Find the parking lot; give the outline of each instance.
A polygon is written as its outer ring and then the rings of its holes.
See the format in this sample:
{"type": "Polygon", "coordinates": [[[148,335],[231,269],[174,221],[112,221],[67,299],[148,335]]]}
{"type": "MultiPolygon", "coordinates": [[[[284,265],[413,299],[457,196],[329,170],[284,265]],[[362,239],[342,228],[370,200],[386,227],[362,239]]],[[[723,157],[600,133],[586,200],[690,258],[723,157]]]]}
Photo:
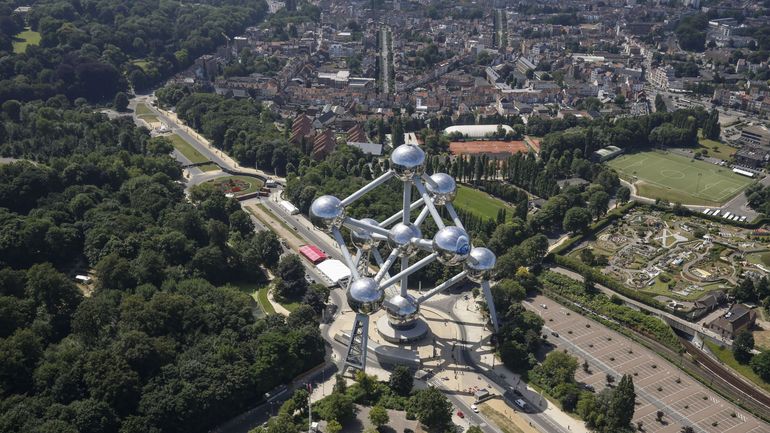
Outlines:
{"type": "Polygon", "coordinates": [[[591,386],[598,392],[606,387],[608,374],[617,382],[623,374],[631,374],[636,388],[637,402],[633,423],[642,422],[644,431],[650,433],[679,433],[683,426],[692,426],[696,432],[721,433],[770,433],[770,426],[750,415],[697,382],[658,355],[618,333],[563,307],[544,296],[536,296],[526,307],[538,313],[545,320],[544,333],[550,343],[561,349],[565,349],[578,358],[580,366],[576,374],[577,380],[591,386]],[[660,422],[656,419],[658,410],[664,414],[660,422]],[[582,363],[588,361],[588,371],[584,371],[582,363]]]}

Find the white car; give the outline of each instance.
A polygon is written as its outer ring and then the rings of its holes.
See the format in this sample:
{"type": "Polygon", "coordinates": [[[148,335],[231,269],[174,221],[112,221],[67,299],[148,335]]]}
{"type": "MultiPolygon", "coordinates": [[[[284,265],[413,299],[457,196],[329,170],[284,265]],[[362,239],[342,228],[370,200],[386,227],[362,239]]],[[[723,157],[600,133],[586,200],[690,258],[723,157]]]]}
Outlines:
{"type": "Polygon", "coordinates": [[[478,409],[477,405],[473,404],[472,406],[471,404],[471,408],[474,413],[479,413],[479,409],[478,409]]]}

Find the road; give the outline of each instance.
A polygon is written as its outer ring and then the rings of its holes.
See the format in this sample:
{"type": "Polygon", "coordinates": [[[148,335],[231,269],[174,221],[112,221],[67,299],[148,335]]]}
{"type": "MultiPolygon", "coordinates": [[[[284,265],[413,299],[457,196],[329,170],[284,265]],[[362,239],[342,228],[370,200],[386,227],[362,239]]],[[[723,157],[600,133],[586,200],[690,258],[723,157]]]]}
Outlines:
{"type": "MultiPolygon", "coordinates": [[[[696,332],[713,338],[726,344],[731,344],[731,340],[723,339],[721,336],[699,324],[693,323],[665,311],[659,310],[643,303],[630,298],[620,293],[614,291],[600,284],[594,283],[595,287],[608,296],[616,296],[620,298],[627,304],[631,305],[637,309],[649,312],[658,317],[663,319],[670,324],[674,322],[680,326],[689,329],[692,333],[696,332]]],[[[582,283],[584,279],[580,274],[565,268],[558,266],[554,266],[550,270],[569,277],[582,283]]]]}
{"type": "Polygon", "coordinates": [[[381,75],[383,94],[390,94],[389,83],[390,85],[390,73],[389,69],[391,65],[388,63],[389,53],[389,48],[390,44],[389,41],[390,33],[387,27],[383,26],[381,29],[381,75]]]}
{"type": "MultiPolygon", "coordinates": [[[[472,356],[465,343],[467,341],[466,328],[462,319],[456,315],[454,305],[458,300],[457,296],[436,301],[430,301],[425,304],[444,311],[448,311],[450,316],[458,326],[460,333],[459,341],[463,343],[458,348],[463,361],[467,366],[472,368],[476,374],[483,375],[493,391],[498,393],[511,408],[516,408],[514,401],[520,398],[524,399],[531,408],[539,407],[538,403],[525,397],[518,386],[512,387],[495,374],[478,364],[472,356]]],[[[519,414],[542,432],[555,433],[565,433],[569,430],[557,424],[542,412],[520,412],[519,414]]],[[[463,400],[457,399],[460,405],[470,409],[463,400]]],[[[497,431],[496,428],[484,431],[497,431]]],[[[476,414],[479,419],[484,419],[476,414]]]]}

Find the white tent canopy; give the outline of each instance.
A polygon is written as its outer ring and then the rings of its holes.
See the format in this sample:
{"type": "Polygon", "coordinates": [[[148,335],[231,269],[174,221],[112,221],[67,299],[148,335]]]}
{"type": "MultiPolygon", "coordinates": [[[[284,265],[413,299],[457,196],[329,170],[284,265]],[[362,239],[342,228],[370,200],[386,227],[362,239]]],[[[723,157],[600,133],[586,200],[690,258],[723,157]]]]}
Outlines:
{"type": "Polygon", "coordinates": [[[316,266],[317,269],[330,281],[335,284],[339,284],[345,280],[349,280],[351,276],[351,270],[342,262],[335,259],[327,259],[316,266]]]}

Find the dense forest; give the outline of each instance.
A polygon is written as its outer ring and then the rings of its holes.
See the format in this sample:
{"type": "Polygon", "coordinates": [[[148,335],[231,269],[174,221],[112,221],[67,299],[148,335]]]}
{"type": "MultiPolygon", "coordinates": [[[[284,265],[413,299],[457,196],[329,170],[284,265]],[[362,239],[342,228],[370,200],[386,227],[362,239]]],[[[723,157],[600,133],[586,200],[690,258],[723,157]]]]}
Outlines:
{"type": "Polygon", "coordinates": [[[178,164],[169,157],[170,143],[136,128],[130,119],[108,120],[106,116],[37,102],[2,111],[2,146],[19,157],[35,159],[0,166],[0,404],[0,431],[39,432],[202,432],[260,399],[264,392],[321,362],[325,351],[315,317],[255,319],[252,298],[226,283],[257,283],[264,278],[260,267],[277,267],[280,246],[275,235],[254,232],[251,222],[235,201],[203,187],[188,202],[183,195],[178,164]],[[95,281],[91,287],[75,285],[73,275],[91,271],[95,281]]]}
{"type": "Polygon", "coordinates": [[[262,0],[248,2],[244,0],[203,0],[193,3],[184,3],[168,0],[143,0],[139,1],[109,0],[94,2],[70,2],[58,0],[43,0],[35,2],[26,22],[17,14],[12,14],[17,2],[3,0],[0,4],[0,16],[11,17],[0,21],[0,101],[11,99],[26,100],[47,99],[61,93],[73,100],[81,97],[93,102],[109,99],[129,84],[136,89],[143,89],[176,71],[189,66],[200,55],[211,52],[225,43],[225,35],[234,35],[259,22],[265,14],[267,4],[262,0]],[[41,34],[40,46],[29,45],[24,53],[12,53],[11,42],[14,36],[24,29],[25,24],[41,34]]]}

